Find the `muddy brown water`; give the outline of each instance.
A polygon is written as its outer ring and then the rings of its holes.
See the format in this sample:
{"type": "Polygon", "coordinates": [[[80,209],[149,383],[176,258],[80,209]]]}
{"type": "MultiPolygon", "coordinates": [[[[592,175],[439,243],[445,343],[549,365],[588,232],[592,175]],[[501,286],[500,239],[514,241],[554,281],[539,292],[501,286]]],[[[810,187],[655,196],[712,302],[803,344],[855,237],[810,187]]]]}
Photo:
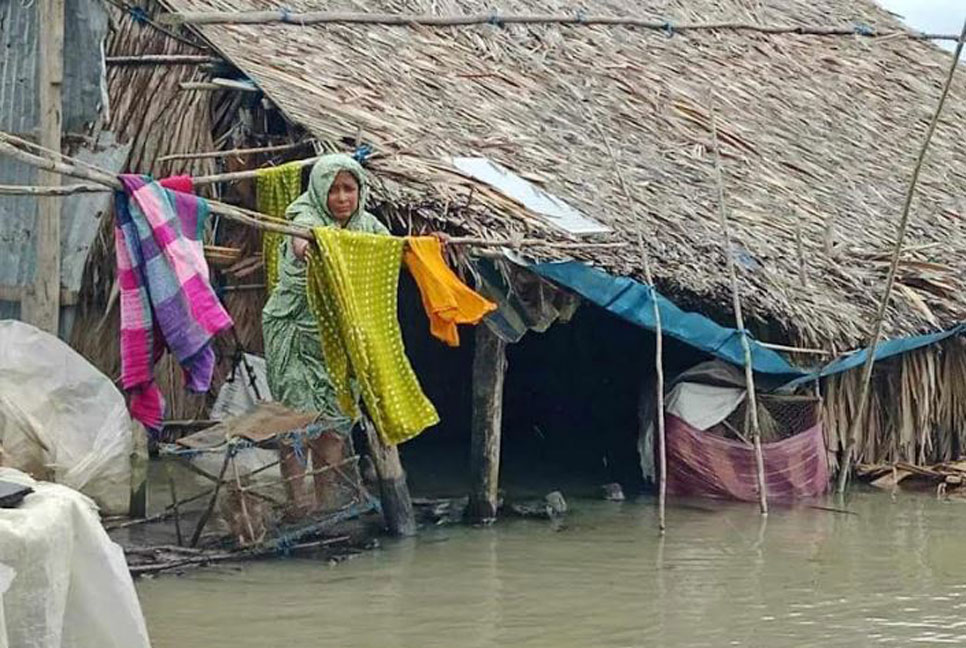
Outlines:
{"type": "MultiPolygon", "coordinates": [[[[384,541],[382,547],[335,566],[311,559],[282,559],[139,581],[138,588],[154,647],[263,648],[267,646],[400,647],[487,646],[564,647],[593,646],[785,646],[966,645],[966,568],[962,541],[966,530],[966,504],[944,503],[926,495],[900,494],[895,500],[887,494],[860,490],[845,505],[855,516],[802,507],[777,508],[763,521],[754,506],[697,501],[675,503],[668,511],[668,533],[662,540],[655,531],[655,500],[647,498],[621,503],[573,499],[565,527],[556,531],[546,522],[527,520],[508,521],[483,529],[454,526],[425,529],[416,540],[384,541]]],[[[817,504],[842,507],[832,499],[817,504]]]]}

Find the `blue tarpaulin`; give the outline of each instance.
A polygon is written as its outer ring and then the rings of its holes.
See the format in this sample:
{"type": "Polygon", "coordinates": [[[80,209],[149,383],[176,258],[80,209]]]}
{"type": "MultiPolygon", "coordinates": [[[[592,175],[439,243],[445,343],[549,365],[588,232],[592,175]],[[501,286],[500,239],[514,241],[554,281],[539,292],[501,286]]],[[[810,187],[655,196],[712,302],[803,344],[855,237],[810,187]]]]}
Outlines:
{"type": "MultiPolygon", "coordinates": [[[[616,277],[578,262],[564,262],[535,264],[532,269],[543,277],[569,289],[628,322],[649,330],[655,330],[653,300],[657,299],[660,313],[663,333],[694,347],[738,366],[744,366],[744,357],[739,330],[722,326],[701,314],[685,312],[652,288],[627,277],[616,277]]],[[[753,368],[756,372],[785,376],[790,379],[805,375],[806,371],[793,366],[778,353],[762,346],[756,341],[750,338],[753,368]]]]}
{"type": "MultiPolygon", "coordinates": [[[[530,268],[543,277],[570,290],[628,322],[651,331],[655,330],[652,300],[657,299],[661,317],[663,333],[707,353],[738,366],[745,366],[739,330],[719,325],[703,315],[683,311],[651,287],[625,277],[615,277],[579,262],[563,262],[535,264],[530,268]]],[[[753,369],[757,372],[786,378],[791,382],[785,387],[792,387],[859,367],[866,361],[868,349],[857,350],[844,354],[822,367],[806,369],[793,366],[778,353],[750,338],[753,369]]],[[[944,331],[884,341],[877,346],[875,357],[877,361],[937,343],[949,337],[966,332],[966,324],[961,324],[944,331]]]]}
{"type": "MultiPolygon", "coordinates": [[[[960,324],[952,328],[943,331],[915,336],[887,340],[879,343],[876,349],[875,358],[878,361],[940,342],[952,336],[966,332],[966,324],[960,324]]],[[[812,380],[844,372],[861,366],[865,363],[868,356],[868,349],[860,349],[842,355],[820,369],[810,373],[806,376],[796,379],[785,387],[791,388],[812,380]]]]}

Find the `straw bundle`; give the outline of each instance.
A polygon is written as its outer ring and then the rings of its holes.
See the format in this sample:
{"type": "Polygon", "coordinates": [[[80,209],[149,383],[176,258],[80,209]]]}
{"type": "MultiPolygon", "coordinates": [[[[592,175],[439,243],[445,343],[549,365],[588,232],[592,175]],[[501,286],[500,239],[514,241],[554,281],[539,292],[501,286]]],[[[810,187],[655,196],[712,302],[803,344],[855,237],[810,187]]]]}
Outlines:
{"type": "MultiPolygon", "coordinates": [[[[866,420],[861,423],[855,449],[857,463],[888,464],[899,462],[922,465],[957,459],[966,448],[966,343],[959,339],[951,338],[935,346],[915,351],[877,365],[874,374],[866,420]]],[[[854,370],[827,380],[824,386],[824,419],[830,451],[841,451],[844,446],[844,437],[857,406],[860,371],[854,370]]]]}

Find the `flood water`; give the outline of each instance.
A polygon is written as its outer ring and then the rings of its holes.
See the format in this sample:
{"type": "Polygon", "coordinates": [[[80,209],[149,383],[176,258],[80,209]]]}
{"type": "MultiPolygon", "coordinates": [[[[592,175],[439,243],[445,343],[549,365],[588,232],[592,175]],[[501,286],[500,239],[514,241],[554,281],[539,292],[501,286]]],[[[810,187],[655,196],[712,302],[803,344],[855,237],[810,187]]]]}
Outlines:
{"type": "Polygon", "coordinates": [[[655,500],[647,498],[621,503],[574,499],[564,529],[536,520],[506,521],[485,529],[454,526],[431,528],[412,541],[384,541],[382,547],[335,566],[307,559],[283,559],[140,581],[138,588],[155,648],[194,646],[235,648],[277,646],[401,647],[474,646],[576,647],[581,646],[805,646],[934,645],[966,643],[966,562],[963,558],[966,504],[940,502],[931,496],[860,491],[844,505],[857,516],[806,508],[774,509],[764,522],[754,506],[697,501],[669,506],[667,536],[657,536],[655,500]]]}

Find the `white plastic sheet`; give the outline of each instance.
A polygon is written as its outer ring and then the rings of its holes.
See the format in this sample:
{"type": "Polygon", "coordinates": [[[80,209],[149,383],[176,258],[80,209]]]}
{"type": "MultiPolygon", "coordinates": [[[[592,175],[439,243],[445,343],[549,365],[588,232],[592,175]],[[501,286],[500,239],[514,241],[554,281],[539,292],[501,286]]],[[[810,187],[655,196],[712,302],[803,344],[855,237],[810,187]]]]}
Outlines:
{"type": "MultiPolygon", "coordinates": [[[[666,387],[665,402],[665,411],[681,419],[696,429],[706,430],[726,419],[746,398],[744,376],[741,370],[720,360],[712,360],[697,365],[681,373],[666,387]]],[[[655,413],[651,412],[645,419],[646,423],[639,434],[638,448],[642,471],[645,480],[653,482],[657,476],[653,450],[655,434],[655,413]]]]}
{"type": "Polygon", "coordinates": [[[0,444],[3,450],[2,465],[16,468],[42,479],[66,485],[89,495],[107,514],[125,514],[129,511],[131,486],[131,455],[134,449],[133,437],[134,429],[123,396],[110,380],[61,340],[34,327],[18,321],[0,320],[0,444]]]}
{"type": "Polygon", "coordinates": [[[17,509],[0,509],[0,615],[0,645],[19,648],[149,648],[150,644],[139,602],[121,548],[111,541],[101,525],[92,501],[75,491],[60,485],[36,482],[21,472],[8,468],[0,468],[0,479],[27,484],[34,489],[17,509]],[[2,593],[4,582],[10,587],[2,593]]]}
{"type": "Polygon", "coordinates": [[[244,358],[254,373],[255,383],[254,388],[244,363],[238,363],[234,370],[235,374],[232,380],[225,382],[222,386],[211,410],[210,417],[214,420],[223,420],[244,414],[254,410],[258,403],[272,400],[267,381],[267,367],[265,358],[245,353],[244,358]]]}

